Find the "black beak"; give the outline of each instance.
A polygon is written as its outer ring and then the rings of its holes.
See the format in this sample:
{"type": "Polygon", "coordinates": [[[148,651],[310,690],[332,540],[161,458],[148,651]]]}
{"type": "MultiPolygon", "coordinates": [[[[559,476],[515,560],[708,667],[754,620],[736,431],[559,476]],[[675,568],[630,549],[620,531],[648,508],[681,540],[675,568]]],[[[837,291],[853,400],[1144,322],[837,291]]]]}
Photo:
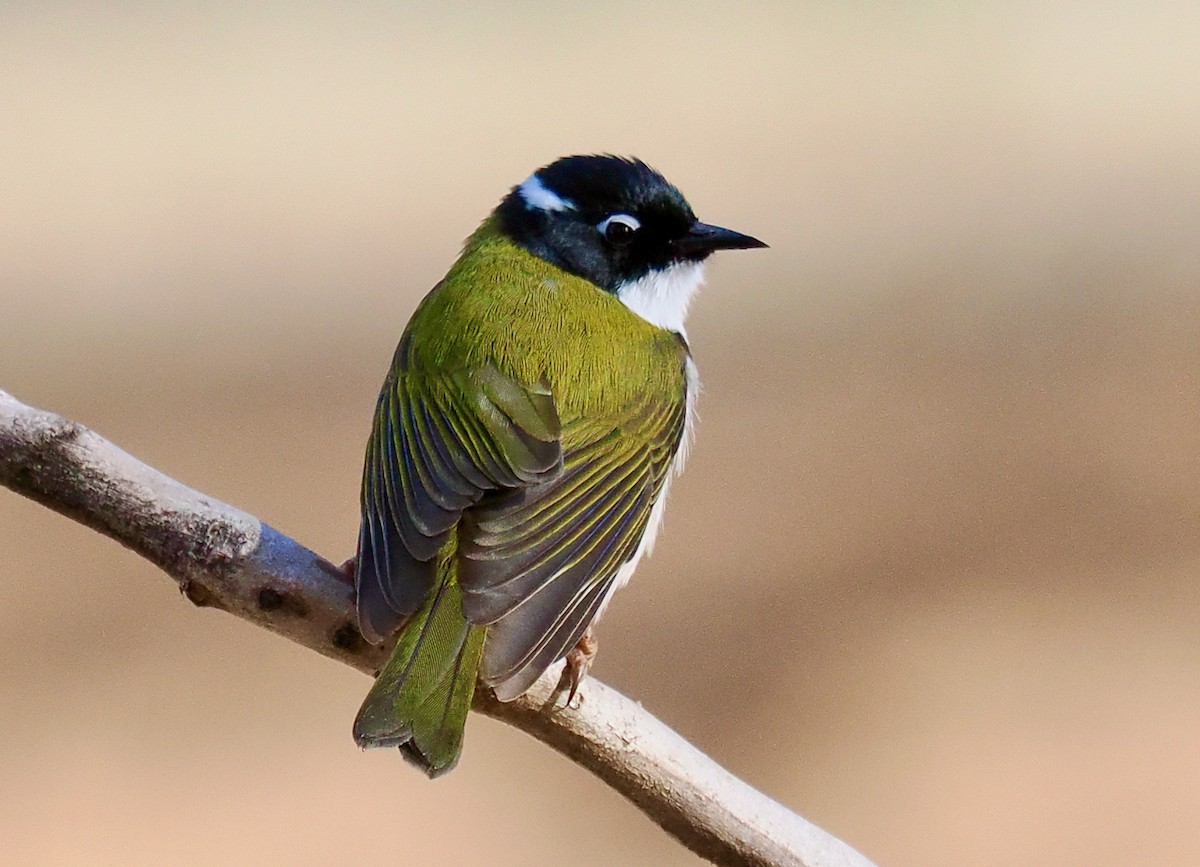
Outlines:
{"type": "Polygon", "coordinates": [[[701,259],[717,250],[728,249],[740,249],[767,248],[767,244],[753,237],[732,230],[697,222],[690,229],[687,234],[673,242],[676,252],[684,258],[701,259]]]}

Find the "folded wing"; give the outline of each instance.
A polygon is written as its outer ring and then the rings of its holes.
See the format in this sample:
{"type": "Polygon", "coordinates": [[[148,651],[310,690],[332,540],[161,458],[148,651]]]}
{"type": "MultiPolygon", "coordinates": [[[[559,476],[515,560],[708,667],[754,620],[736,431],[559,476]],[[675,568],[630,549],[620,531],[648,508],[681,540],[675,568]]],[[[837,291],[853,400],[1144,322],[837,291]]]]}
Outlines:
{"type": "Polygon", "coordinates": [[[505,700],[522,694],[544,670],[574,647],[607,597],[622,566],[634,559],[684,429],[684,400],[681,394],[677,402],[646,402],[622,418],[598,425],[593,421],[563,429],[563,471],[554,478],[520,489],[489,494],[464,514],[459,543],[459,574],[465,614],[471,622],[490,624],[480,675],[505,700]]]}
{"type": "Polygon", "coordinates": [[[480,675],[504,699],[516,697],[577,642],[603,604],[621,568],[635,557],[684,430],[685,397],[682,379],[678,395],[645,398],[611,417],[579,419],[562,426],[549,386],[520,384],[491,367],[436,375],[408,372],[401,364],[380,395],[366,461],[357,572],[358,610],[363,635],[374,642],[388,636],[427,601],[438,582],[439,553],[457,533],[454,571],[467,621],[488,627],[480,675]]]}
{"type": "Polygon", "coordinates": [[[437,376],[418,375],[401,370],[389,378],[379,398],[365,463],[356,577],[358,615],[363,633],[371,641],[381,641],[421,606],[436,584],[437,558],[464,512],[488,492],[536,484],[560,473],[559,421],[548,385],[522,386],[491,367],[437,376]]]}

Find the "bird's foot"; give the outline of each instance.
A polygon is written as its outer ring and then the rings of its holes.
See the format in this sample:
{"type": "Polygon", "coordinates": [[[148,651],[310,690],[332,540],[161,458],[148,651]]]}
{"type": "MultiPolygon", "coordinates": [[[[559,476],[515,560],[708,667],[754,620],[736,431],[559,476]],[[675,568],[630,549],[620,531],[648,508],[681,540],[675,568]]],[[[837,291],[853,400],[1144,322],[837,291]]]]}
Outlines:
{"type": "Polygon", "coordinates": [[[338,566],[339,577],[351,586],[355,586],[356,576],[356,557],[351,557],[338,566]]]}
{"type": "Polygon", "coordinates": [[[598,642],[590,626],[581,637],[574,648],[566,655],[563,677],[569,689],[565,706],[569,707],[574,699],[594,660],[598,650],[598,642]]]}

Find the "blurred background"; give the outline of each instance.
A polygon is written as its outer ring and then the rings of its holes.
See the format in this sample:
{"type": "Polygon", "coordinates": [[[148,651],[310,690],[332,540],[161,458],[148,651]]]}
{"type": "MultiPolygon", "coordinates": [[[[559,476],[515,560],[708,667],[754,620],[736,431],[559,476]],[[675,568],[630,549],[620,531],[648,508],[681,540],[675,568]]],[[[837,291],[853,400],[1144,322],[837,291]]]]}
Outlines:
{"type": "MultiPolygon", "coordinates": [[[[1200,339],[1200,159],[1200,6],[1194,3],[638,4],[202,4],[5,2],[0,15],[0,389],[83,422],[179,480],[253,512],[336,562],[353,553],[361,454],[376,392],[404,322],[487,210],[534,168],[568,152],[636,153],[681,186],[702,218],[761,236],[771,250],[718,256],[688,327],[705,385],[694,457],[673,495],[659,549],[606,615],[596,671],[741,776],[885,865],[1180,865],[1200,863],[1200,339]]],[[[113,543],[7,491],[0,491],[0,847],[14,864],[362,863],[680,865],[697,862],[604,785],[520,733],[473,716],[460,769],[433,785],[392,754],[358,752],[349,725],[369,683],[361,675],[216,612],[195,610],[159,572],[113,543]]]]}

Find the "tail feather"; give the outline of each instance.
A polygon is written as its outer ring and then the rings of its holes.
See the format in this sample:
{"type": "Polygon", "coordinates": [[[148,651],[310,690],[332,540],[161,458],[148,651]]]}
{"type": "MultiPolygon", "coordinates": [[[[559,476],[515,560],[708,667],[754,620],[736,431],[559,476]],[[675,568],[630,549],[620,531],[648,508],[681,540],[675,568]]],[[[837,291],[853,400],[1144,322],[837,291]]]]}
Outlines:
{"type": "Polygon", "coordinates": [[[471,705],[486,628],[470,625],[462,615],[461,593],[454,579],[448,575],[401,631],[399,641],[364,702],[353,727],[355,739],[363,747],[399,747],[404,757],[421,767],[432,778],[452,769],[460,756],[466,717],[471,705]]]}

